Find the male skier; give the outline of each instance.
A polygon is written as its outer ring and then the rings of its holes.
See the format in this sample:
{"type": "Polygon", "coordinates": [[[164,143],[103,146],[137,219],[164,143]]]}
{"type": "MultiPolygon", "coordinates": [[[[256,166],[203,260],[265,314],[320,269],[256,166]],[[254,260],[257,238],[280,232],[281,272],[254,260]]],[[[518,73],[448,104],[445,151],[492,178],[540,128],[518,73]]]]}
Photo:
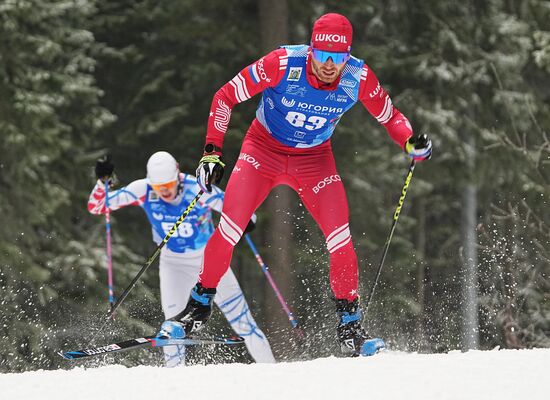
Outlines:
{"type": "MultiPolygon", "coordinates": [[[[185,305],[190,291],[195,284],[200,271],[205,245],[214,230],[211,211],[221,212],[224,194],[215,185],[210,192],[203,195],[161,251],[159,266],[161,304],[166,319],[170,318],[177,314],[185,305]]],[[[109,191],[109,210],[116,210],[128,206],[139,206],[143,208],[151,225],[154,242],[160,243],[199,191],[196,179],[193,175],[181,173],[178,164],[172,155],[164,151],[158,151],[150,157],[147,164],[147,178],[137,180],[118,190],[109,191]]],[[[245,339],[245,343],[253,359],[257,362],[275,362],[269,343],[265,335],[258,327],[251,313],[243,293],[232,270],[228,268],[219,282],[218,292],[214,300],[236,333],[245,339]]],[[[105,194],[105,182],[114,172],[114,165],[109,159],[100,159],[96,164],[96,173],[98,180],[89,198],[88,209],[92,214],[104,214],[106,209],[105,194]]],[[[185,346],[163,346],[166,367],[172,367],[185,363],[185,346]]],[[[249,230],[255,225],[249,220],[249,230]]]]}
{"type": "Polygon", "coordinates": [[[180,337],[197,329],[210,316],[212,300],[221,276],[229,267],[234,247],[240,239],[252,214],[276,185],[285,184],[294,189],[323,232],[330,257],[330,285],[335,298],[338,321],[337,333],[343,355],[371,355],[384,345],[381,339],[372,340],[361,326],[361,313],[358,297],[358,264],[350,233],[348,204],[342,181],[336,169],[330,139],[341,117],[358,101],[384,126],[392,139],[415,160],[421,161],[431,156],[432,143],[426,135],[414,136],[408,119],[396,108],[372,71],[363,61],[351,55],[352,27],[347,18],[331,12],[322,16],[314,23],[310,45],[281,46],[245,68],[215,94],[210,111],[204,153],[197,170],[198,184],[206,191],[211,191],[211,184],[220,182],[224,167],[221,157],[224,137],[234,106],[261,92],[262,96],[254,119],[245,137],[238,160],[228,182],[220,223],[206,247],[203,267],[197,284],[192,290],[187,306],[177,315],[163,323],[159,336],[180,337]]]}

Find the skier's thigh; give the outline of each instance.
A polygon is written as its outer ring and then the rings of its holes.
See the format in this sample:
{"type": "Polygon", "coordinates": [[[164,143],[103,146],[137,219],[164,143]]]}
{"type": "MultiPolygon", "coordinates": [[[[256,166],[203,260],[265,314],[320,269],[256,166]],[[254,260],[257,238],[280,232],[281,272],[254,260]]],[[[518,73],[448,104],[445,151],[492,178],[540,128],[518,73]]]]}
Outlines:
{"type": "Polygon", "coordinates": [[[237,163],[235,169],[231,175],[225,192],[222,213],[230,217],[231,221],[243,230],[247,225],[254,212],[265,199],[271,189],[271,182],[264,177],[257,171],[245,163],[239,171],[237,169],[241,163],[237,163]]]}
{"type": "Polygon", "coordinates": [[[183,310],[186,305],[190,295],[191,290],[198,280],[198,276],[200,269],[201,258],[190,260],[171,260],[168,262],[161,260],[159,269],[161,300],[163,310],[166,319],[173,317],[183,310]]]}
{"type": "Polygon", "coordinates": [[[321,178],[315,182],[308,182],[299,193],[302,200],[305,206],[320,227],[326,237],[331,234],[334,230],[348,223],[349,223],[349,213],[347,197],[345,191],[344,186],[339,175],[335,172],[321,178]]]}
{"type": "Polygon", "coordinates": [[[217,292],[214,301],[220,308],[228,302],[240,296],[244,296],[241,289],[236,277],[231,268],[230,267],[222,277],[217,288],[217,292]]]}

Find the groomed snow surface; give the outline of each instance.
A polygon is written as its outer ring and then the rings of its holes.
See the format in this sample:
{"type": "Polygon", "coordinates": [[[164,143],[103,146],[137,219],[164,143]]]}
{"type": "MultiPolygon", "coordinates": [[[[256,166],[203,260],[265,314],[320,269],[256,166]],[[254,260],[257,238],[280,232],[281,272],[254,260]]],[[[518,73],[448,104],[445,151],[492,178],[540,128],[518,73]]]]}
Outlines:
{"type": "Polygon", "coordinates": [[[72,370],[38,371],[15,374],[0,374],[0,398],[8,400],[20,399],[91,400],[118,399],[179,400],[246,400],[316,399],[345,400],[380,399],[431,400],[458,399],[463,400],[550,399],[550,349],[505,350],[458,352],[431,355],[394,352],[381,353],[375,356],[349,359],[331,357],[308,361],[272,364],[230,364],[184,367],[175,368],[110,366],[87,369],[76,367],[72,370]]]}

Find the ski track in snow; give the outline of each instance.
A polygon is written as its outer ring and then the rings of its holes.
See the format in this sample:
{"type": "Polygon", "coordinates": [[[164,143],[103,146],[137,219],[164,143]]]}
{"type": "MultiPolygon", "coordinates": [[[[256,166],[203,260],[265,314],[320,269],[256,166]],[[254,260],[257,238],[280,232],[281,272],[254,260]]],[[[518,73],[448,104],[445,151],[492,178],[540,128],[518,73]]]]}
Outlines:
{"type": "Polygon", "coordinates": [[[37,371],[14,374],[0,374],[0,398],[5,400],[26,399],[78,400],[129,399],[194,399],[253,400],[310,399],[345,400],[375,399],[438,400],[455,399],[465,400],[550,399],[550,382],[548,378],[550,367],[550,349],[456,352],[444,354],[424,354],[393,352],[382,353],[375,356],[349,359],[332,357],[308,361],[271,364],[230,364],[184,367],[170,369],[146,366],[129,368],[118,365],[86,369],[75,366],[72,370],[37,371]]]}

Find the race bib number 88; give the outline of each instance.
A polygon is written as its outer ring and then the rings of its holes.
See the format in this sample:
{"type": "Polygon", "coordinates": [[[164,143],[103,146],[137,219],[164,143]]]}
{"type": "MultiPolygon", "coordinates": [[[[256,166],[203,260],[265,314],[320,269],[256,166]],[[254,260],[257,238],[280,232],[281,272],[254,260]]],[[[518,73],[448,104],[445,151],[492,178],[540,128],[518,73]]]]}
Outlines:
{"type": "MultiPolygon", "coordinates": [[[[187,222],[182,222],[179,226],[177,230],[172,236],[174,237],[178,237],[187,238],[192,236],[193,234],[193,227],[191,223],[187,222]]],[[[162,222],[161,225],[165,235],[167,235],[174,225],[173,223],[167,222],[162,222]]]]}

